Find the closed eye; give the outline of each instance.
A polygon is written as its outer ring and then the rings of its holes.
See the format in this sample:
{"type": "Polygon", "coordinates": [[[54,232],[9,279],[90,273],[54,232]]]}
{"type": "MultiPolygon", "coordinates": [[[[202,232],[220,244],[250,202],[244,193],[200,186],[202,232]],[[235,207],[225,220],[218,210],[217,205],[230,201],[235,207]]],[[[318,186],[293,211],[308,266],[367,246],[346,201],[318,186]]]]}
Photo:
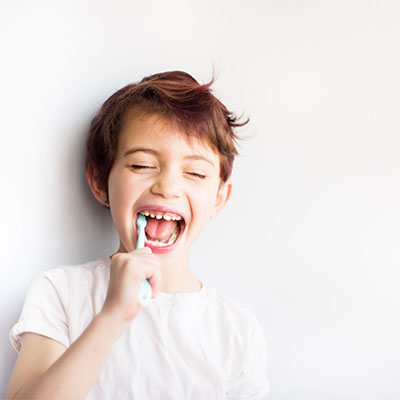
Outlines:
{"type": "Polygon", "coordinates": [[[193,172],[189,172],[188,174],[195,177],[199,179],[205,179],[206,177],[206,175],[201,174],[193,172]]]}
{"type": "Polygon", "coordinates": [[[146,169],[150,169],[154,168],[154,167],[143,165],[131,165],[131,169],[132,168],[136,170],[146,169]]]}

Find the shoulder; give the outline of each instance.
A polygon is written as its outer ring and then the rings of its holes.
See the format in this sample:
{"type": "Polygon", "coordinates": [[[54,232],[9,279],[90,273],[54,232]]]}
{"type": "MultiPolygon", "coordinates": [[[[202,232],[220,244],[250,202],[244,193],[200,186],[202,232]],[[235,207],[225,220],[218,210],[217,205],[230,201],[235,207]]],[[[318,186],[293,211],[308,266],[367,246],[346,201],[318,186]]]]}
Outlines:
{"type": "Polygon", "coordinates": [[[209,301],[221,311],[234,314],[239,318],[243,318],[247,319],[252,317],[253,314],[251,310],[246,306],[226,293],[223,292],[211,286],[207,285],[209,301]]]}
{"type": "Polygon", "coordinates": [[[80,264],[74,264],[62,265],[45,270],[41,275],[51,278],[59,276],[64,274],[71,275],[85,275],[95,274],[102,270],[108,268],[109,264],[109,258],[100,258],[95,260],[80,264]]]}
{"type": "Polygon", "coordinates": [[[229,295],[219,290],[207,285],[208,293],[208,304],[209,308],[208,312],[215,315],[215,317],[219,318],[223,324],[228,325],[230,329],[234,328],[234,331],[240,332],[241,335],[245,335],[249,339],[254,329],[258,328],[258,324],[257,317],[251,309],[229,295]]]}
{"type": "Polygon", "coordinates": [[[85,300],[81,298],[97,292],[104,292],[108,286],[109,274],[109,268],[107,263],[107,259],[96,259],[98,260],[76,265],[64,265],[48,269],[42,272],[34,281],[30,287],[27,295],[26,302],[38,303],[49,302],[51,298],[62,302],[66,310],[71,302],[85,300]]]}
{"type": "Polygon", "coordinates": [[[102,300],[108,284],[109,269],[106,260],[100,259],[79,265],[66,265],[53,268],[43,271],[31,284],[25,299],[19,320],[14,326],[10,334],[11,342],[18,352],[20,348],[21,335],[25,332],[31,332],[49,337],[61,343],[66,347],[82,333],[82,327],[87,325],[102,305],[102,300]]]}
{"type": "Polygon", "coordinates": [[[104,258],[99,258],[99,259],[81,264],[71,265],[63,265],[45,270],[39,275],[38,280],[46,280],[54,285],[66,284],[70,280],[82,283],[89,283],[98,280],[103,280],[107,278],[109,273],[109,260],[104,258]]]}

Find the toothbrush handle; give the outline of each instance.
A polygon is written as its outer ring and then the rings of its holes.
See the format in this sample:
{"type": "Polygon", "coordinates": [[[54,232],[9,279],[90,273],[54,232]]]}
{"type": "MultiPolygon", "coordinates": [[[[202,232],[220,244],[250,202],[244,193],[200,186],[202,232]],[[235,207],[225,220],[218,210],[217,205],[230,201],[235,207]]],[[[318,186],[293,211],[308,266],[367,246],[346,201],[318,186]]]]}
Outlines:
{"type": "Polygon", "coordinates": [[[141,284],[139,291],[138,302],[142,307],[145,307],[150,303],[152,295],[152,291],[151,286],[147,278],[146,280],[142,281],[141,284]]]}
{"type": "MultiPolygon", "coordinates": [[[[143,308],[150,304],[151,299],[152,295],[152,291],[151,286],[147,278],[146,280],[142,281],[140,287],[138,295],[138,302],[143,308]]],[[[145,228],[147,224],[146,219],[144,215],[139,215],[137,223],[138,231],[137,249],[141,249],[141,248],[145,247],[145,228]]]]}
{"type": "Polygon", "coordinates": [[[144,247],[145,247],[144,244],[144,233],[140,232],[138,236],[137,247],[135,248],[140,249],[144,247]]]}

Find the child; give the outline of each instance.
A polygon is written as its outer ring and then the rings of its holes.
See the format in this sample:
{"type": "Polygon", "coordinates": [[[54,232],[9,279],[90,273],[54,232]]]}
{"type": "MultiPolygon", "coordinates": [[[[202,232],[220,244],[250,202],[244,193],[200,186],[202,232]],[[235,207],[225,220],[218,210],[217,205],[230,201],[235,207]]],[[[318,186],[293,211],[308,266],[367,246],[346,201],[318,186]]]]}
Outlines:
{"type": "Polygon", "coordinates": [[[136,399],[140,400],[221,399],[264,399],[269,387],[265,372],[266,358],[264,336],[255,316],[245,307],[195,278],[189,268],[189,255],[192,244],[210,219],[216,216],[228,201],[231,190],[230,176],[234,157],[237,153],[234,144],[237,137],[233,129],[242,125],[210,91],[211,82],[202,86],[187,73],[175,71],[153,75],[119,90],[108,99],[92,122],[87,142],[86,172],[89,185],[96,199],[109,208],[120,239],[119,249],[113,256],[76,266],[59,267],[45,272],[34,282],[29,291],[19,320],[10,333],[11,341],[19,354],[9,386],[8,398],[73,399],[136,399]],[[140,284],[147,278],[151,284],[153,295],[149,305],[143,308],[137,303],[140,284]],[[145,248],[136,249],[138,231],[136,223],[139,214],[145,215],[147,219],[145,248]]]}

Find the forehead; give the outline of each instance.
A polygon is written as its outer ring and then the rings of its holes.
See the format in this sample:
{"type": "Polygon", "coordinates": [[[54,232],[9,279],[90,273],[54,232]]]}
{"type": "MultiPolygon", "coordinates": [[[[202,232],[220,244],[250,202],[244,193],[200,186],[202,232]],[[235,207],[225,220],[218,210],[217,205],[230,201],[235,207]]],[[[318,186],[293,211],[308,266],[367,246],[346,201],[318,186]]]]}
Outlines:
{"type": "Polygon", "coordinates": [[[205,140],[201,140],[195,137],[189,135],[180,129],[174,121],[168,119],[158,114],[131,113],[126,116],[118,141],[118,152],[120,156],[132,147],[137,146],[144,145],[166,150],[174,151],[178,154],[181,151],[191,152],[197,154],[206,154],[215,159],[219,159],[219,156],[205,140]]]}

